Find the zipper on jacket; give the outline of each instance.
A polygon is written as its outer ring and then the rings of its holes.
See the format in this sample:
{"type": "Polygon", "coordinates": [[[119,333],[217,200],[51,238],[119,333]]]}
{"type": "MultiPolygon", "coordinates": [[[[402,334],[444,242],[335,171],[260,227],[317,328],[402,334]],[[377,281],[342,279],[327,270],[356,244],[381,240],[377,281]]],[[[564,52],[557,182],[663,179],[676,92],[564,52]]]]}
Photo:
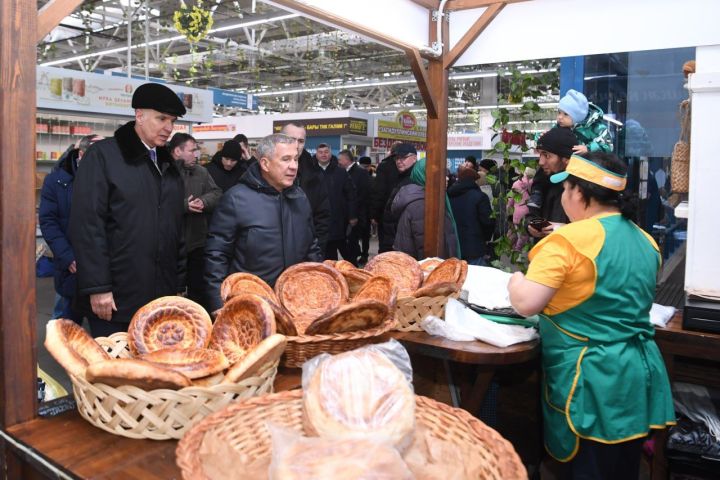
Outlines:
{"type": "Polygon", "coordinates": [[[284,236],[283,208],[283,199],[284,195],[282,191],[279,194],[279,213],[281,241],[281,245],[283,260],[283,271],[288,267],[287,262],[285,249],[284,236]]]}

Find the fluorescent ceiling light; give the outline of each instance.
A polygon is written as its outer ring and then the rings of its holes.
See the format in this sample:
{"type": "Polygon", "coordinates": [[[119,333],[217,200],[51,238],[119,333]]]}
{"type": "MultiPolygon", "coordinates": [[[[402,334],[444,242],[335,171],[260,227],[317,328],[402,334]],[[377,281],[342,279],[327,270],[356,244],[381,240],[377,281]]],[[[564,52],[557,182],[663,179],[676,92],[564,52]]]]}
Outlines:
{"type": "Polygon", "coordinates": [[[297,88],[293,89],[271,91],[267,92],[250,92],[255,96],[261,97],[264,96],[273,96],[297,93],[347,89],[364,88],[379,86],[390,85],[410,84],[417,82],[413,79],[411,80],[405,79],[403,80],[390,80],[374,82],[368,82],[340,85],[330,85],[318,87],[297,88]]]}
{"type": "MultiPolygon", "coordinates": [[[[294,18],[301,15],[292,13],[271,18],[255,20],[221,27],[209,30],[208,34],[223,32],[241,28],[245,28],[266,23],[294,18]]],[[[127,51],[128,47],[125,46],[116,48],[90,53],[68,58],[41,63],[40,66],[54,66],[95,57],[113,54],[127,51]]],[[[143,48],[146,46],[153,46],[168,43],[185,38],[183,35],[180,35],[161,39],[130,46],[131,49],[143,48]]]]}

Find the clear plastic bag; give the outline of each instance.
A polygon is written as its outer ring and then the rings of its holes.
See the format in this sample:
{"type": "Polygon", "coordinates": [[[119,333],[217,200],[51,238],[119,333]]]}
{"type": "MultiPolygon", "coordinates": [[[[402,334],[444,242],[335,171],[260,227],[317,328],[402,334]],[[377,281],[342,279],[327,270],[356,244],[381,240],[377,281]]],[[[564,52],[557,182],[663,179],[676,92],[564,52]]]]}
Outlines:
{"type": "Polygon", "coordinates": [[[398,452],[390,445],[373,437],[340,439],[303,436],[292,430],[268,424],[272,439],[272,459],[269,471],[269,480],[413,480],[414,477],[398,452]]]}
{"type": "Polygon", "coordinates": [[[412,369],[408,354],[399,342],[392,340],[382,344],[372,345],[333,356],[325,354],[315,357],[303,365],[304,421],[307,434],[336,438],[360,438],[369,436],[383,438],[402,452],[411,443],[415,424],[415,399],[412,387],[412,369]]]}

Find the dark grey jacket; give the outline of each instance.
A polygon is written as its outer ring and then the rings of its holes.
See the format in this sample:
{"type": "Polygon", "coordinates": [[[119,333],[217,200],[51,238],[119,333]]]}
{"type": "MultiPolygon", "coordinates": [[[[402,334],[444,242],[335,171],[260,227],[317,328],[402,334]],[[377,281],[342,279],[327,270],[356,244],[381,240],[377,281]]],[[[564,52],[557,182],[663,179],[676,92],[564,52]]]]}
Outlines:
{"type": "Polygon", "coordinates": [[[230,274],[237,272],[248,272],[258,276],[273,286],[282,271],[295,264],[305,261],[322,261],[322,256],[315,233],[310,203],[302,189],[295,185],[280,192],[271,187],[261,176],[258,162],[254,163],[240,179],[240,183],[226,192],[221,198],[212,216],[205,251],[205,277],[208,303],[212,312],[223,306],[219,294],[222,281],[230,274]]]}
{"type": "MultiPolygon", "coordinates": [[[[391,212],[394,217],[399,218],[397,229],[392,250],[404,252],[419,260],[425,259],[424,248],[424,229],[425,193],[424,187],[411,183],[402,187],[394,197],[391,207],[391,212]]],[[[446,211],[444,230],[444,251],[440,253],[442,258],[457,256],[457,241],[455,231],[448,213],[446,211]]]]}
{"type": "Polygon", "coordinates": [[[134,122],[129,122],[118,129],[113,137],[96,142],[85,153],[75,176],[70,221],[69,233],[77,263],[78,301],[77,308],[86,315],[91,313],[89,294],[112,292],[118,311],[113,313],[112,321],[129,322],[137,309],[156,298],[176,294],[185,288],[185,259],[183,221],[183,207],[184,187],[180,174],[172,158],[165,148],[157,147],[159,172],[150,159],[148,151],[134,130],[134,122]]]}
{"type": "Polygon", "coordinates": [[[184,212],[186,251],[190,252],[205,245],[209,219],[223,192],[215,183],[208,170],[198,164],[189,168],[184,166],[183,161],[179,160],[177,164],[182,176],[185,187],[184,212]],[[188,199],[189,195],[202,199],[204,206],[203,213],[196,213],[188,211],[188,199]]]}

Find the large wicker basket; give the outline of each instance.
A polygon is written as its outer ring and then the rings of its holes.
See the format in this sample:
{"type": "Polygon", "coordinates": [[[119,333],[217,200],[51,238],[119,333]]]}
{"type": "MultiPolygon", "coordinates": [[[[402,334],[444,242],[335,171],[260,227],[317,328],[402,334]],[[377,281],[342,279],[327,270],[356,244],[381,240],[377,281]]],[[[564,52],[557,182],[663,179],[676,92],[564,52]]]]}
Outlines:
{"type": "Polygon", "coordinates": [[[365,345],[382,341],[383,334],[393,329],[395,325],[395,318],[391,314],[379,328],[343,333],[320,335],[310,335],[288,336],[286,349],[281,361],[283,366],[294,368],[299,368],[308,360],[322,353],[336,354],[355,349],[365,345]]]}
{"type": "MultiPolygon", "coordinates": [[[[302,419],[302,391],[294,390],[259,397],[235,403],[197,423],[181,440],[176,451],[176,460],[185,480],[203,480],[207,478],[204,473],[199,452],[203,439],[207,435],[217,436],[246,459],[248,464],[271,455],[271,437],[264,423],[269,422],[303,432],[302,419]]],[[[527,479],[527,474],[519,457],[510,443],[489,427],[463,410],[451,407],[426,397],[416,396],[416,422],[428,430],[435,437],[452,443],[470,445],[473,452],[481,458],[484,469],[482,479],[504,480],[527,479]]],[[[237,478],[243,478],[242,465],[238,465],[238,470],[233,473],[237,478]]]]}
{"type": "MultiPolygon", "coordinates": [[[[279,359],[267,364],[258,376],[252,377],[236,384],[207,387],[191,386],[179,390],[161,389],[148,391],[132,386],[112,387],[101,383],[91,384],[83,378],[71,376],[74,394],[80,415],[93,425],[114,434],[136,439],[141,438],[159,440],[180,439],[192,425],[209,414],[221,409],[234,400],[247,398],[272,392],[279,359]]],[[[131,358],[127,342],[127,334],[122,332],[106,337],[101,337],[96,339],[112,358],[131,358]]]]}
{"type": "Polygon", "coordinates": [[[409,297],[399,298],[397,302],[396,324],[395,329],[403,332],[412,331],[422,331],[419,322],[429,315],[433,315],[438,317],[443,318],[446,305],[448,298],[459,298],[460,291],[448,296],[422,297],[409,297]]]}

